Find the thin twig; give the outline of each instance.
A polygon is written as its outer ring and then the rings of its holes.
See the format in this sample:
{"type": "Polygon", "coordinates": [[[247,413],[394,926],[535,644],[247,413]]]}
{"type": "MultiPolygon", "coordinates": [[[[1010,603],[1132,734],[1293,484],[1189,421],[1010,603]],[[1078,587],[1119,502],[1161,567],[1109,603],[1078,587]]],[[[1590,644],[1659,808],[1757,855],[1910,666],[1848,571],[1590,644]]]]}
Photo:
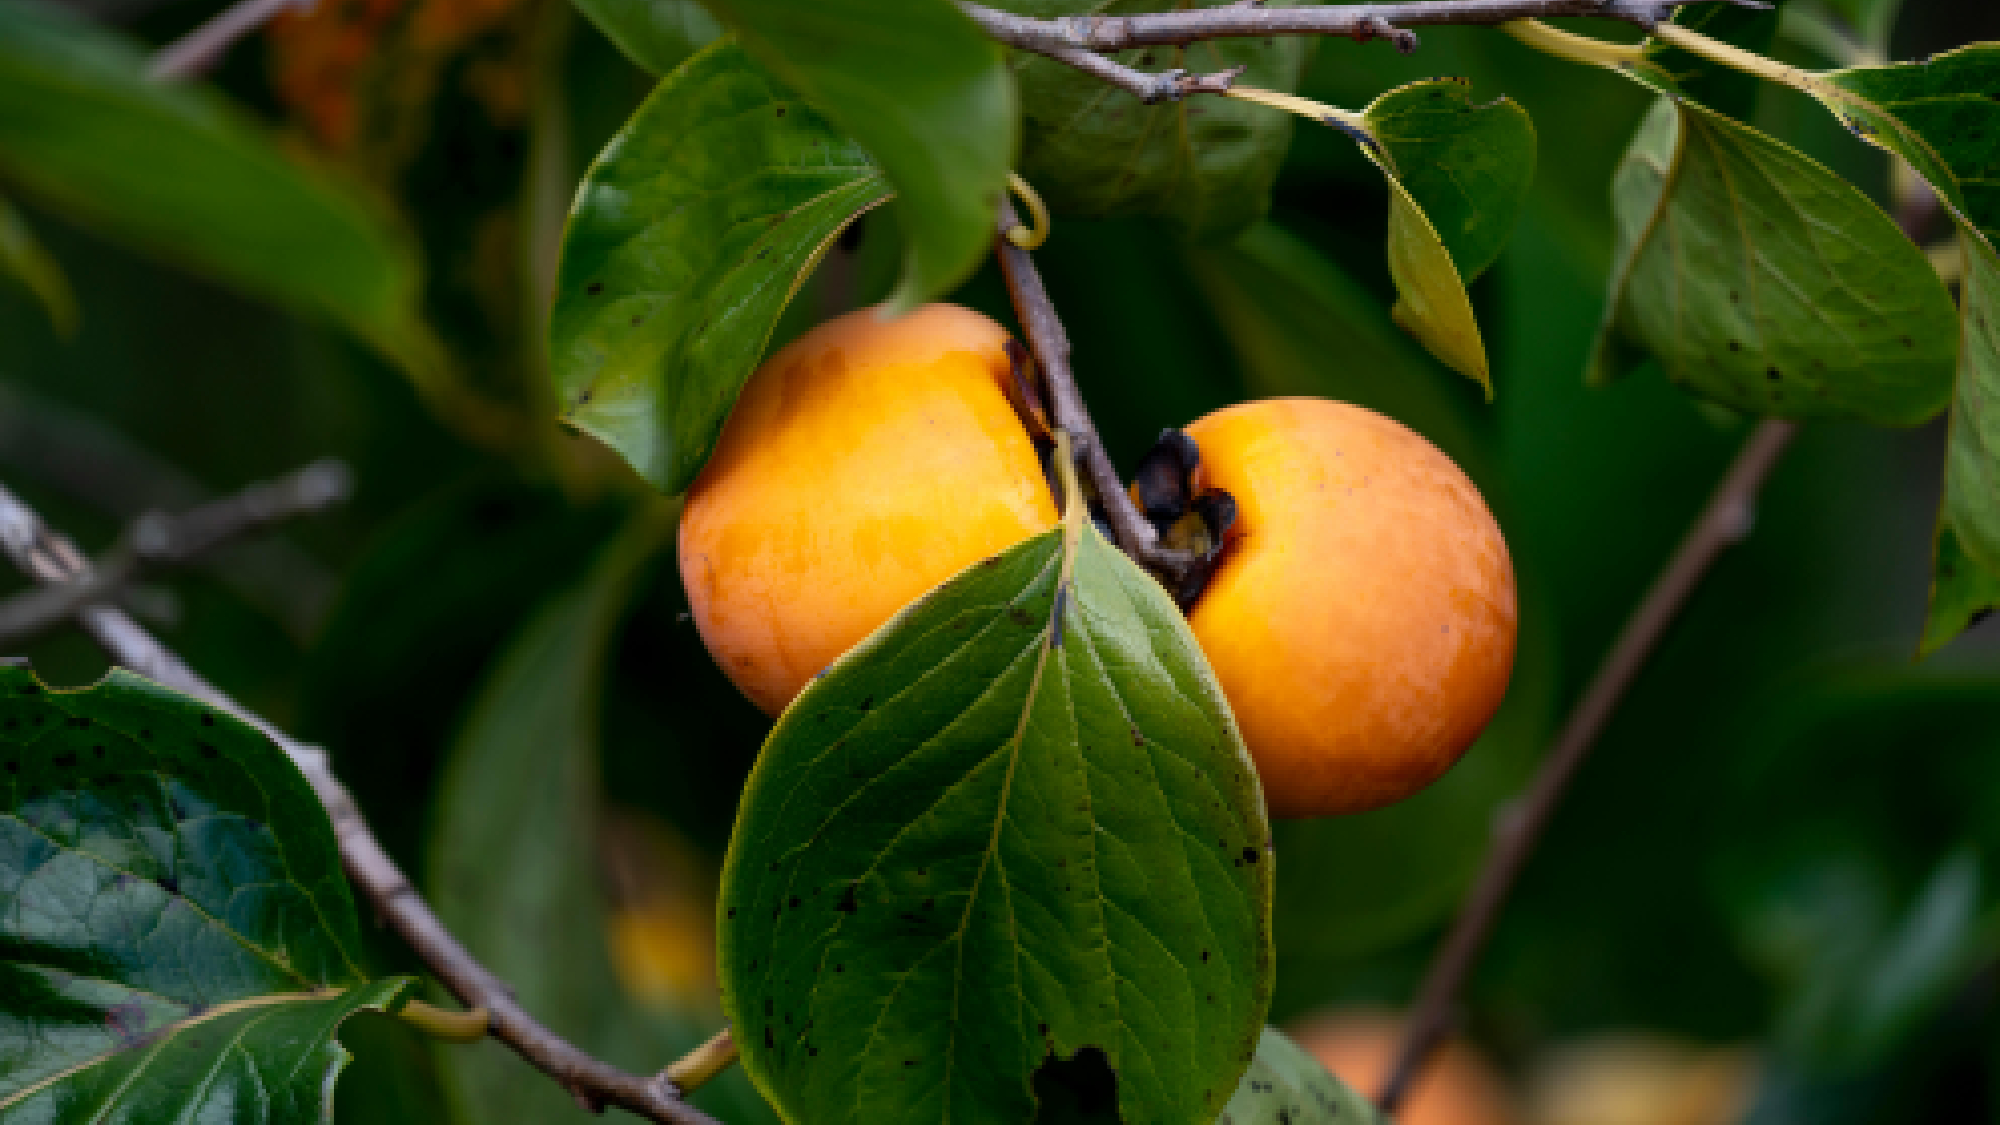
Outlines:
{"type": "Polygon", "coordinates": [[[114,599],[148,570],[188,564],[229,543],[296,517],[317,513],[345,499],[351,488],[350,472],[342,462],[328,460],[315,463],[279,479],[247,488],[235,495],[203,506],[176,518],[152,511],[140,517],[117,548],[85,577],[59,585],[49,585],[0,601],[0,646],[15,646],[74,617],[82,607],[114,599]]]}
{"type": "Polygon", "coordinates": [[[1157,73],[1149,73],[1129,67],[1105,56],[1083,48],[1030,46],[1025,49],[1039,53],[1132,94],[1145,104],[1180,101],[1193,94],[1219,94],[1227,91],[1246,67],[1241,65],[1210,74],[1196,75],[1179,68],[1157,73]]]}
{"type": "MultiPolygon", "coordinates": [[[[1798,432],[1797,423],[1769,418],[1758,425],[1730,467],[1705,510],[1624,627],[1525,794],[1499,818],[1487,860],[1422,985],[1400,1049],[1378,1102],[1384,1114],[1393,1114],[1452,1025],[1458,997],[1526,861],[1599,734],[1690,595],[1723,550],[1749,535],[1762,487],[1798,432]]],[[[1897,220],[1905,235],[1916,240],[1942,207],[1935,194],[1921,193],[1899,203],[1897,220]]]]}
{"type": "Polygon", "coordinates": [[[1524,865],[1598,736],[1697,585],[1723,551],[1746,537],[1753,526],[1756,502],[1764,483],[1799,429],[1795,422],[1766,419],[1753,431],[1706,507],[1615,642],[1525,795],[1500,815],[1488,859],[1421,988],[1401,1049],[1377,1105],[1392,1116],[1430,1055],[1451,1029],[1457,997],[1524,865]]]}
{"type": "Polygon", "coordinates": [[[148,76],[158,81],[177,81],[200,75],[215,65],[230,47],[288,9],[310,7],[314,0],[240,0],[211,19],[153,54],[148,65],[148,76]]]}
{"type": "MultiPolygon", "coordinates": [[[[16,387],[0,386],[0,469],[11,467],[129,524],[151,510],[177,511],[194,508],[213,500],[215,495],[187,474],[96,418],[16,387]]],[[[229,546],[197,563],[247,602],[281,622],[293,637],[303,642],[312,636],[336,592],[337,579],[320,561],[280,535],[270,534],[229,546]]]]}
{"type": "Polygon", "coordinates": [[[1072,436],[1076,458],[1090,489],[1102,505],[1118,546],[1135,560],[1178,578],[1199,561],[1197,555],[1161,546],[1155,528],[1140,514],[1111,462],[1076,385],[1070,362],[1070,344],[1029,252],[1011,243],[1006,233],[1020,223],[1010,201],[1003,199],[1000,205],[996,251],[1019,319],[1047,387],[1053,424],[1072,436]]]}
{"type": "MultiPolygon", "coordinates": [[[[490,1015],[491,1033],[594,1109],[617,1105],[653,1122],[671,1125],[720,1125],[687,1103],[665,1078],[634,1076],[591,1057],[547,1029],[521,1008],[506,985],[484,968],[448,931],[379,844],[348,791],[332,773],[321,749],[295,740],[208,683],[118,608],[92,604],[79,610],[80,621],[117,663],[168,687],[202,699],[259,729],[289,756],[311,784],[328,814],[348,876],[378,913],[398,932],[467,1009],[484,1008],[490,1015]]],[[[0,485],[0,548],[26,575],[44,584],[68,584],[91,579],[91,563],[66,539],[58,535],[5,487],[0,485]]]]}
{"type": "MultiPolygon", "coordinates": [[[[1407,53],[1418,46],[1412,26],[1491,25],[1520,19],[1562,17],[1598,17],[1625,21],[1649,30],[1672,14],[1683,0],[1413,0],[1406,2],[1265,8],[1252,3],[1122,16],[1076,16],[1042,19],[1015,15],[964,0],[958,6],[992,38],[1006,45],[1057,57],[1061,51],[1105,52],[1152,46],[1183,46],[1192,42],[1222,38],[1291,35],[1341,36],[1361,40],[1385,38],[1407,53]]],[[[1720,2],[1760,9],[1770,6],[1760,0],[1684,0],[1689,2],[1720,2]]]]}

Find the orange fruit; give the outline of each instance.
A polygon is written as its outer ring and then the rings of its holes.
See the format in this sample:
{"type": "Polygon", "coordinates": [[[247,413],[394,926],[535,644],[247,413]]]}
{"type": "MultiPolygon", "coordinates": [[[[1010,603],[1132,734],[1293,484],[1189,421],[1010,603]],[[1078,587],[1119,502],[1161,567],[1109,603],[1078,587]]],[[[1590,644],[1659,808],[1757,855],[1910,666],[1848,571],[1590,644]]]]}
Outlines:
{"type": "Polygon", "coordinates": [[[930,305],[891,322],[863,309],[821,324],[769,358],[748,381],[712,456],[687,496],[678,534],[681,573],[700,634],[724,671],[760,708],[775,716],[817,674],[912,601],[960,570],[1054,525],[1058,516],[1033,444],[1003,389],[1011,373],[1005,329],[985,316],[953,305],[930,305]]]}
{"type": "MultiPolygon", "coordinates": [[[[1450,1042],[1437,1049],[1406,1097],[1395,1119],[1397,1125],[1518,1125],[1520,1118],[1511,1091],[1484,1056],[1464,1042],[1450,1042]]],[[[1404,1021],[1388,1013],[1356,1010],[1321,1013],[1288,1030],[1295,1042],[1358,1093],[1371,1099],[1379,1095],[1400,1047],[1404,1021]]]]}
{"type": "Polygon", "coordinates": [[[1299,817],[1368,810],[1404,798],[1440,777],[1480,733],[1505,695],[1517,635],[1515,578],[1504,538],[1476,488],[1458,467],[1426,440],[1393,420],[1356,406],[1317,399],[1283,399],[1240,404],[1212,413],[1185,429],[1200,448],[1194,488],[1226,490],[1238,510],[1214,572],[1188,614],[1191,627],[1221,684],[1257,766],[1272,815],[1299,817]]]}

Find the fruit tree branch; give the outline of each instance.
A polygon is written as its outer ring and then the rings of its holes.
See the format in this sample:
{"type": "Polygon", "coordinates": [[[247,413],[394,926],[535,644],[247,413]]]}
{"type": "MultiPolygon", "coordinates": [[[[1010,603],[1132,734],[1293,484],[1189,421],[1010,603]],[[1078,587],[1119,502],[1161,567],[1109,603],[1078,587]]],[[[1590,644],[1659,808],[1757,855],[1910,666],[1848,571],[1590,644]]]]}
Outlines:
{"type": "Polygon", "coordinates": [[[1265,8],[1253,2],[1124,16],[1077,16],[1037,19],[1000,11],[966,0],[958,6],[992,38],[1006,45],[1075,63],[1060,52],[1105,52],[1152,46],[1179,46],[1216,38],[1304,35],[1342,36],[1361,41],[1386,38],[1407,54],[1419,45],[1412,27],[1446,25],[1492,25],[1520,19],[1560,17],[1598,17],[1626,21],[1649,31],[1684,2],[1720,2],[1761,9],[1770,6],[1760,0],[1411,0],[1399,3],[1374,3],[1265,8]]]}
{"type": "Polygon", "coordinates": [[[344,499],[350,490],[350,473],[339,461],[323,461],[172,518],[156,511],[143,514],[126,534],[120,545],[86,576],[70,582],[46,586],[0,601],[0,646],[16,645],[73,617],[83,607],[112,600],[147,569],[188,564],[226,544],[294,517],[318,512],[344,499]]]}
{"type": "Polygon", "coordinates": [[[1393,1115],[1433,1050],[1449,1032],[1457,997],[1524,865],[1577,772],[1615,710],[1697,585],[1723,551],[1744,539],[1753,527],[1756,500],[1767,478],[1799,430],[1795,422],[1767,419],[1754,430],[1698,519],[1617,638],[1525,795],[1499,814],[1489,857],[1423,984],[1395,1064],[1377,1103],[1385,1114],[1393,1115]]]}
{"type": "MultiPolygon", "coordinates": [[[[667,1078],[634,1076],[591,1057],[544,1027],[518,1005],[509,987],[484,968],[446,928],[379,844],[348,791],[333,774],[322,750],[295,740],[208,683],[118,607],[85,602],[76,611],[77,620],[120,665],[161,684],[203,700],[259,729],[289,756],[311,784],[328,814],[347,874],[378,913],[409,943],[430,969],[468,1009],[483,1008],[489,1013],[491,1033],[594,1110],[610,1104],[665,1125],[719,1125],[712,1118],[684,1102],[667,1078]]],[[[72,586],[93,581],[93,568],[87,558],[7,489],[0,486],[0,549],[26,575],[47,586],[72,586]]]]}
{"type": "Polygon", "coordinates": [[[1157,532],[1137,508],[1111,462],[1076,385],[1071,365],[1069,341],[1029,252],[1011,243],[1006,233],[1020,224],[1010,201],[1000,203],[996,251],[1020,322],[1047,388],[1053,424],[1069,434],[1074,444],[1075,456],[1089,490],[1101,504],[1118,546],[1136,561],[1178,577],[1199,560],[1193,554],[1161,546],[1157,532]]]}

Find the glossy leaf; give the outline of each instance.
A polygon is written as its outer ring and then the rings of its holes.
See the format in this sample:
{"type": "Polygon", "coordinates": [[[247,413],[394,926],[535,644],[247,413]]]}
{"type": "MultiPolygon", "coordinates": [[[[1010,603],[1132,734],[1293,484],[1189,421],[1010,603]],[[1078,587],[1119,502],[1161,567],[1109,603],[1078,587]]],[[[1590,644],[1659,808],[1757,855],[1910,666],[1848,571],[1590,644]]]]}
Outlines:
{"type": "Polygon", "coordinates": [[[684,491],[709,455],[739,391],[759,360],[780,314],[808,272],[852,217],[887,198],[890,188],[870,159],[727,41],[701,52],[663,82],[597,160],[579,191],[565,237],[551,329],[552,369],[565,421],[611,445],[651,484],[667,492],[684,491]]]}
{"type": "Polygon", "coordinates": [[[124,1122],[317,1122],[325,1120],[334,1077],[348,1057],[332,1037],[349,1013],[397,1005],[409,980],[369,981],[356,962],[360,945],[356,915],[326,815],[304,777],[264,735],[226,715],[121,670],[77,692],[48,690],[23,664],[0,666],[0,924],[0,1119],[13,1123],[124,1122]]]}
{"type": "Polygon", "coordinates": [[[1014,86],[996,46],[947,0],[712,0],[707,6],[738,32],[747,50],[873,157],[896,192],[899,222],[909,241],[903,277],[887,305],[892,312],[907,311],[964,281],[984,257],[993,237],[996,209],[1017,150],[1019,122],[1014,86]]]}
{"type": "Polygon", "coordinates": [[[1934,415],[1949,399],[1955,354],[1955,309],[1927,259],[1867,197],[1803,154],[1757,131],[1692,103],[1663,99],[1638,132],[1613,187],[1620,246],[1593,375],[1608,376],[1610,332],[1621,329],[1656,356],[1670,379],[1705,397],[1737,409],[1784,417],[1847,417],[1880,424],[1910,425],[1934,415]]]}
{"type": "Polygon", "coordinates": [[[1475,103],[1467,80],[1443,79],[1412,84],[1382,95],[1364,113],[1371,133],[1386,150],[1397,177],[1443,241],[1461,278],[1469,285],[1495,261],[1513,233],[1534,182],[1537,158],[1537,140],[1532,121],[1516,101],[1503,97],[1484,104],[1475,103]]]}
{"type": "Polygon", "coordinates": [[[1020,1122],[1035,1117],[1034,1094],[1092,1074],[1112,1084],[1123,1121],[1212,1123],[1250,1060],[1271,990],[1269,836],[1254,773],[1222,696],[1181,617],[1160,586],[1073,515],[1066,524],[966,570],[911,606],[829,669],[780,717],[746,789],[724,873],[721,955],[724,1001],[752,1077],[788,1120],[804,1123],[909,1120],[1020,1122]]]}
{"type": "Polygon", "coordinates": [[[637,65],[662,77],[722,34],[722,26],[707,10],[691,0],[575,0],[576,6],[595,26],[637,65]]]}
{"type": "MultiPolygon", "coordinates": [[[[1264,215],[1294,127],[1288,117],[1230,99],[1196,98],[1150,106],[1070,66],[1024,51],[1013,55],[1025,122],[1021,172],[1059,213],[1094,216],[1155,215],[1166,218],[1184,233],[1202,237],[1233,235],[1264,215]]],[[[1110,58],[1149,72],[1180,68],[1206,74],[1242,65],[1241,85],[1288,92],[1295,89],[1316,42],[1309,37],[1281,36],[1266,39],[1237,38],[1114,53],[1110,58]]],[[[1113,0],[1109,3],[1074,0],[1010,0],[997,6],[1036,18],[1095,15],[1124,16],[1145,12],[1225,5],[1233,0],[1197,0],[1192,4],[1150,0],[1113,0]]]]}
{"type": "Polygon", "coordinates": [[[1384,1125],[1385,1120],[1371,1103],[1326,1069],[1314,1057],[1276,1029],[1264,1028],[1254,1058],[1216,1125],[1384,1125]]]}
{"type": "Polygon", "coordinates": [[[205,91],[150,81],[137,51],[45,6],[0,0],[0,167],[10,180],[93,228],[256,295],[332,317],[419,373],[434,369],[435,346],[418,318],[418,265],[408,241],[359,189],[328,170],[313,168],[291,157],[233,109],[205,91]]]}
{"type": "MultiPolygon", "coordinates": [[[[485,682],[446,765],[430,849],[433,897],[441,918],[539,1019],[599,1056],[631,1069],[653,1067],[694,1047],[712,1031],[683,1010],[640,1010],[614,977],[598,861],[599,761],[597,715],[613,634],[646,567],[659,558],[675,527],[670,512],[642,512],[603,549],[586,575],[531,616],[485,682]]],[[[443,1048],[440,1061],[456,1101],[473,1121],[586,1122],[593,1118],[570,1094],[496,1042],[443,1048]]],[[[724,1079],[702,1093],[701,1103],[734,1123],[769,1119],[745,1083],[724,1079]]]]}
{"type": "Polygon", "coordinates": [[[65,335],[74,331],[78,317],[74,295],[61,268],[42,246],[19,213],[4,197],[0,197],[0,274],[10,277],[40,302],[54,327],[65,335]]]}

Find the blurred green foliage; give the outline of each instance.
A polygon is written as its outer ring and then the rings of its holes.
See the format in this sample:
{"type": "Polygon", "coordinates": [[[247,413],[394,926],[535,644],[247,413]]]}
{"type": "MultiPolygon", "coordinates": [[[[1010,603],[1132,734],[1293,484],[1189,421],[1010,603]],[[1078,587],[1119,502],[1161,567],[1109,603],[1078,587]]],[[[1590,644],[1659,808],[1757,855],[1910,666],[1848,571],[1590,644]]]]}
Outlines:
{"type": "MultiPolygon", "coordinates": [[[[374,64],[426,68],[391,100],[382,69],[299,82],[261,41],[244,45],[215,76],[225,92],[395,199],[425,254],[426,308],[456,360],[457,386],[424,392],[359,341],[183,273],[44,203],[0,170],[0,189],[68,280],[81,316],[73,338],[58,334],[32,292],[0,285],[0,478],[91,549],[103,549],[133,513],[106,500],[150,487],[122,474],[155,458],[216,493],[330,453],[350,461],[360,484],[352,504],[278,538],[340,584],[330,609],[281,581],[250,592],[220,563],[149,584],[137,602],[163,637],[207,676],[304,738],[324,743],[394,854],[411,871],[433,870],[445,760],[517,637],[579,587],[634,509],[657,501],[621,462],[551,425],[539,341],[563,210],[587,164],[652,83],[594,28],[547,0],[497,0],[481,8],[423,0],[468,22],[421,52],[412,22],[374,64]],[[343,80],[396,109],[397,145],[340,147],[313,130],[300,88],[340,93],[343,80]],[[63,416],[94,418],[135,456],[52,457],[63,416]]],[[[1921,665],[1912,661],[1923,623],[1943,431],[1809,427],[1768,488],[1753,537],[1721,562],[1634,687],[1533,860],[1467,997],[1468,1030],[1517,1071],[1551,1045],[1614,1028],[1757,1046],[1765,1060],[1757,1123],[2000,1120],[2000,1010],[1991,982],[2000,946],[2000,631],[1986,625],[1921,665]]],[[[1471,290],[1493,367],[1494,405],[1392,325],[1382,176],[1332,130],[1297,129],[1265,222],[1235,243],[1184,242],[1165,221],[1059,218],[1038,259],[1073,339],[1080,380],[1115,460],[1129,468],[1162,429],[1250,395],[1321,394],[1372,404],[1431,436],[1478,479],[1508,535],[1522,581],[1525,634],[1513,695],[1499,725],[1439,788],[1399,808],[1280,831],[1277,1023],[1329,1004],[1405,1005],[1488,834],[1626,616],[1703,502],[1748,426],[1698,409],[1651,368],[1603,389],[1582,384],[1613,253],[1610,177],[1651,96],[1613,74],[1556,63],[1482,29],[1433,28],[1409,58],[1381,44],[1322,43],[1300,93],[1351,108],[1414,79],[1453,74],[1522,106],[1539,136],[1538,176],[1511,244],[1471,290]]],[[[712,874],[766,723],[707,660],[666,547],[635,569],[630,604],[611,633],[595,720],[603,800],[673,827],[712,874]]],[[[382,1123],[455,1121],[433,1050],[388,1021],[359,1021],[341,1119],[382,1123]]],[[[904,257],[895,214],[871,213],[792,301],[773,346],[830,312],[888,296],[904,257]]],[[[1888,164],[1795,93],[1763,91],[1750,118],[1883,200],[1888,164]]],[[[1940,0],[1910,0],[1889,43],[1905,58],[2000,34],[2000,9],[1940,0]]],[[[65,633],[31,650],[44,677],[73,685],[101,674],[102,656],[65,633]]],[[[214,5],[169,0],[131,15],[130,33],[158,44],[202,20],[214,5]]],[[[954,298],[1011,320],[1004,289],[988,264],[954,298]]],[[[409,970],[408,954],[377,933],[374,969],[409,970]]],[[[604,918],[578,916],[570,940],[595,941],[604,918]]],[[[1795,40],[1779,39],[1778,56],[1823,65],[1795,40]]],[[[517,822],[522,835],[575,828],[517,822]]]]}

